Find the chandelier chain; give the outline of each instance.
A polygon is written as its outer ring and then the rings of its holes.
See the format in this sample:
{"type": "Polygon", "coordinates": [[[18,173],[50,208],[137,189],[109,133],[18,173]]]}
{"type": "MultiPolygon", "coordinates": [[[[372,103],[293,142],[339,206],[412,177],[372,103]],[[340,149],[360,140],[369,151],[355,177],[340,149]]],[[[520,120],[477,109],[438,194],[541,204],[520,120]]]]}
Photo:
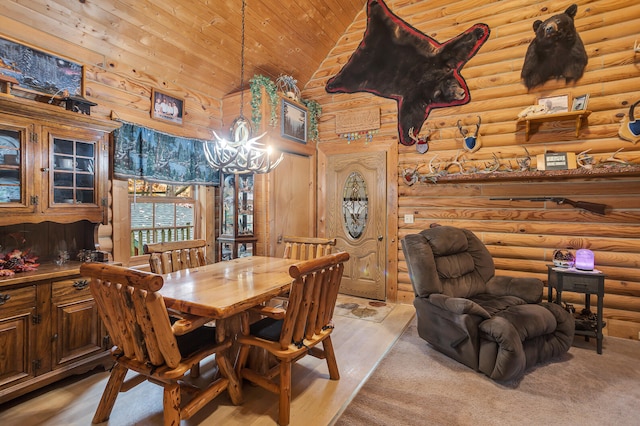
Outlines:
{"type": "Polygon", "coordinates": [[[241,51],[240,100],[240,115],[232,122],[231,131],[232,141],[219,136],[213,131],[214,141],[204,143],[205,158],[211,167],[226,173],[244,174],[249,173],[268,173],[277,166],[284,159],[284,154],[273,153],[271,147],[258,141],[268,132],[256,137],[251,137],[251,124],[243,115],[244,97],[245,43],[245,15],[246,1],[242,0],[241,51]]]}
{"type": "Polygon", "coordinates": [[[244,82],[245,60],[245,13],[246,1],[242,0],[242,8],[241,15],[242,13],[241,30],[241,62],[240,85],[240,92],[241,90],[240,99],[240,117],[244,117],[243,113],[244,99],[244,82]]]}

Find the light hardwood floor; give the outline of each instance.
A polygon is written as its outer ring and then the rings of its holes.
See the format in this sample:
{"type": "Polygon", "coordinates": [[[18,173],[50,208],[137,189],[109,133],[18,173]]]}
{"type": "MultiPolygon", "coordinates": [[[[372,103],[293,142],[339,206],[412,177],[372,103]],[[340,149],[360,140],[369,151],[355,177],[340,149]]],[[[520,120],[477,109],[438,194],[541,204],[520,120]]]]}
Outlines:
{"type": "MultiPolygon", "coordinates": [[[[332,424],[347,405],[380,361],[402,333],[416,312],[412,305],[396,305],[383,322],[378,323],[334,315],[335,330],[332,335],[341,377],[339,381],[329,380],[325,361],[307,356],[294,365],[291,416],[291,425],[315,426],[332,424]]],[[[39,425],[90,425],[94,412],[106,383],[109,373],[100,371],[93,374],[67,379],[43,389],[0,405],[0,425],[34,426],[39,425]]],[[[245,402],[240,406],[233,406],[225,393],[187,421],[183,421],[182,425],[276,425],[278,397],[261,388],[245,384],[244,388],[245,402]]],[[[162,425],[162,391],[160,387],[146,382],[125,393],[120,394],[107,424],[114,426],[139,425],[162,425]]],[[[207,366],[203,364],[202,371],[205,378],[207,366]]]]}

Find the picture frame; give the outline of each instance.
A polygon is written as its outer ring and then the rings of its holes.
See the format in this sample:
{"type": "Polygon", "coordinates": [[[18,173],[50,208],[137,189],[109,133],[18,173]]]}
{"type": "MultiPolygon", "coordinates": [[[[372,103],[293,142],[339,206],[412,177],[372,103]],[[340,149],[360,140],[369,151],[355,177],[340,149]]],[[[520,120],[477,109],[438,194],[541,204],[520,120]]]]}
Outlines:
{"type": "Polygon", "coordinates": [[[307,110],[303,107],[286,98],[282,98],[281,103],[281,137],[297,142],[305,144],[307,143],[307,133],[308,123],[307,110]]]}
{"type": "Polygon", "coordinates": [[[548,108],[546,114],[565,113],[569,111],[569,95],[557,95],[559,96],[545,97],[539,98],[537,104],[540,105],[544,105],[548,108]]]}
{"type": "Polygon", "coordinates": [[[84,98],[85,90],[85,71],[84,66],[68,59],[36,48],[3,36],[0,39],[0,73],[7,77],[17,80],[12,89],[28,93],[34,93],[38,95],[46,95],[49,99],[68,97],[75,97],[84,98]]]}
{"type": "Polygon", "coordinates": [[[574,97],[572,104],[572,111],[585,111],[587,108],[589,98],[589,94],[585,94],[580,96],[574,97]]]}
{"type": "Polygon", "coordinates": [[[151,107],[151,116],[153,119],[170,122],[175,124],[182,125],[184,116],[185,100],[154,89],[152,90],[151,107]]]}

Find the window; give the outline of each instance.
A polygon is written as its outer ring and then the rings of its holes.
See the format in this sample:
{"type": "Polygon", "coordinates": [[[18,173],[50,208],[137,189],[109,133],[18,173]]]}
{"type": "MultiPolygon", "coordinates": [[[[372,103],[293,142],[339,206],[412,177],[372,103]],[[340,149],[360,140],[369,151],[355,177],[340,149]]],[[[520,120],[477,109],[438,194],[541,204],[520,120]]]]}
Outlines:
{"type": "Polygon", "coordinates": [[[197,238],[195,224],[196,210],[195,187],[190,185],[176,185],[151,183],[139,180],[128,179],[129,202],[130,206],[131,234],[130,238],[131,256],[143,255],[143,245],[149,243],[190,240],[197,238]]]}

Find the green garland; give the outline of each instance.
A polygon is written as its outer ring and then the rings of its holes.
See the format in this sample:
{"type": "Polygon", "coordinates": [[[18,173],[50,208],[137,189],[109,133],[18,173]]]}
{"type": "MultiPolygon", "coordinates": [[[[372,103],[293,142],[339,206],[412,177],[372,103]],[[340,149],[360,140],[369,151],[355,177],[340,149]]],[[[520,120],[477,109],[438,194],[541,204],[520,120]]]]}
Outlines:
{"type": "Polygon", "coordinates": [[[277,113],[278,101],[277,88],[274,82],[267,77],[262,75],[255,75],[250,81],[251,104],[252,110],[252,122],[255,128],[259,128],[262,119],[261,108],[261,87],[264,87],[270,101],[271,107],[271,117],[268,125],[277,126],[277,113]]]}
{"type": "Polygon", "coordinates": [[[308,130],[310,140],[317,141],[319,136],[318,125],[319,118],[322,112],[322,108],[318,102],[314,100],[306,100],[302,99],[301,101],[309,111],[310,121],[309,132],[308,130]]]}
{"type": "MultiPolygon", "coordinates": [[[[264,87],[266,92],[269,97],[271,109],[271,115],[269,123],[270,126],[276,126],[278,120],[277,116],[279,99],[277,93],[277,86],[272,80],[265,76],[261,75],[254,75],[253,79],[249,79],[250,85],[252,116],[251,120],[255,129],[259,128],[262,119],[261,108],[262,96],[260,87],[264,87]]],[[[310,123],[308,132],[310,140],[318,140],[319,133],[318,130],[318,124],[322,109],[319,103],[314,100],[307,100],[301,99],[301,102],[308,110],[310,118],[310,123]]]]}

